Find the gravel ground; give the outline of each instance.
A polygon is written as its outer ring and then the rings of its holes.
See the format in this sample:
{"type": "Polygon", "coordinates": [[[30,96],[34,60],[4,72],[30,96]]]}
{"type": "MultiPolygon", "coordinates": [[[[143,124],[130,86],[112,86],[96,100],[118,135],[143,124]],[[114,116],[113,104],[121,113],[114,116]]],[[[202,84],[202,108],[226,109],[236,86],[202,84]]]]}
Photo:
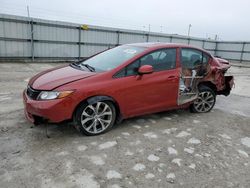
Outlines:
{"type": "Polygon", "coordinates": [[[230,97],[218,96],[215,108],[210,113],[202,114],[194,114],[184,110],[165,112],[154,114],[126,120],[104,135],[92,137],[81,136],[70,124],[48,124],[49,139],[45,134],[45,124],[35,127],[24,119],[21,93],[31,76],[40,71],[58,65],[45,63],[35,64],[28,63],[24,64],[0,63],[0,160],[0,186],[13,188],[18,187],[109,187],[117,188],[126,187],[250,187],[250,91],[248,87],[250,76],[249,69],[233,67],[230,71],[236,76],[236,86],[230,97]]]}

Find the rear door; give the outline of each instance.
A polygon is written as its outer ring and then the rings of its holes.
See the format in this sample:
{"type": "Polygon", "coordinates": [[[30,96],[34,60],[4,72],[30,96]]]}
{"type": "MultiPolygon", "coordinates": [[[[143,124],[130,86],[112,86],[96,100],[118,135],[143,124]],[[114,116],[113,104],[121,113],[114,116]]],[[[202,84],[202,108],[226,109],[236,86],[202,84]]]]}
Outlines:
{"type": "Polygon", "coordinates": [[[148,113],[150,112],[159,111],[176,106],[177,104],[179,84],[179,71],[176,70],[176,51],[175,47],[170,49],[163,49],[152,52],[146,55],[132,63],[116,75],[117,79],[120,79],[120,83],[123,84],[119,92],[121,92],[124,97],[123,103],[126,107],[126,113],[130,116],[148,113]],[[154,72],[150,74],[138,75],[138,68],[143,65],[150,65],[154,67],[154,72]]]}
{"type": "Polygon", "coordinates": [[[190,48],[182,48],[181,51],[181,63],[180,76],[179,91],[178,104],[181,105],[186,103],[191,102],[197,98],[198,96],[198,85],[203,78],[207,75],[209,67],[208,60],[209,62],[209,56],[205,53],[202,51],[196,49],[190,48]]]}

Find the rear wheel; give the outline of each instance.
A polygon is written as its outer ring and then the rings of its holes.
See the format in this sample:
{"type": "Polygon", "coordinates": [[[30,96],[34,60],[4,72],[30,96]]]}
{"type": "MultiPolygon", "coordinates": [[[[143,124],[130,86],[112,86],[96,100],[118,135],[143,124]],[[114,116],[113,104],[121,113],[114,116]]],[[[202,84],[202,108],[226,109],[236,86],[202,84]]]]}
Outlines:
{"type": "Polygon", "coordinates": [[[216,100],[216,95],[214,91],[210,88],[206,86],[202,85],[199,88],[199,92],[198,97],[190,107],[192,112],[201,113],[203,113],[211,111],[215,104],[216,100]]]}
{"type": "Polygon", "coordinates": [[[98,102],[91,104],[89,104],[85,103],[78,108],[76,112],[76,128],[82,133],[89,136],[98,135],[106,132],[111,129],[115,122],[116,115],[116,111],[114,106],[112,102],[106,101],[98,101],[98,102]]]}

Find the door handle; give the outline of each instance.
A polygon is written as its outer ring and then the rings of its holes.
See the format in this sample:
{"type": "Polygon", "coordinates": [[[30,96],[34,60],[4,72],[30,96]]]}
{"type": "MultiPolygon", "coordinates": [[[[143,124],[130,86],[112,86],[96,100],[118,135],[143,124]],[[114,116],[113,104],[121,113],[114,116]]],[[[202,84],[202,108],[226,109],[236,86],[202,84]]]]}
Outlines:
{"type": "Polygon", "coordinates": [[[173,76],[169,76],[168,78],[175,78],[175,76],[171,75],[173,76]]]}
{"type": "Polygon", "coordinates": [[[172,75],[168,77],[167,80],[174,80],[178,77],[172,75]]]}

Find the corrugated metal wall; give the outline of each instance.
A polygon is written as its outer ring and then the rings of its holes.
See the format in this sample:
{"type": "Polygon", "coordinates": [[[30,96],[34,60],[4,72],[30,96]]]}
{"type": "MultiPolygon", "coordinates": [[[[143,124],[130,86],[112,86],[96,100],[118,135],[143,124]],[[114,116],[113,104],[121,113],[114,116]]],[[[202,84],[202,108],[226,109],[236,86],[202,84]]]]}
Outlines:
{"type": "Polygon", "coordinates": [[[236,42],[218,41],[175,35],[170,35],[158,33],[149,33],[141,31],[126,30],[122,29],[100,27],[96,26],[90,26],[86,31],[81,25],[77,24],[61,22],[36,19],[31,19],[24,17],[0,14],[0,60],[10,59],[51,60],[51,59],[62,60],[72,60],[87,57],[104,50],[121,44],[141,42],[160,42],[181,43],[188,44],[205,49],[214,55],[220,56],[227,59],[243,62],[243,61],[250,62],[250,42],[236,42]]]}

